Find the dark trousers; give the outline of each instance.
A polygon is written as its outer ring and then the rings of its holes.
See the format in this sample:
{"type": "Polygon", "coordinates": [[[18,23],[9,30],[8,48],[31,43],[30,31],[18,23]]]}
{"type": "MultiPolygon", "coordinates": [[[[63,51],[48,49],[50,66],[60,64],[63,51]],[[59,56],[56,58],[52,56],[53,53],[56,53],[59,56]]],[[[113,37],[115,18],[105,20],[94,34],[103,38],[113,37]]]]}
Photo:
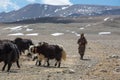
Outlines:
{"type": "Polygon", "coordinates": [[[83,58],[85,51],[85,45],[79,45],[78,51],[80,55],[80,59],[84,59],[83,58]]]}

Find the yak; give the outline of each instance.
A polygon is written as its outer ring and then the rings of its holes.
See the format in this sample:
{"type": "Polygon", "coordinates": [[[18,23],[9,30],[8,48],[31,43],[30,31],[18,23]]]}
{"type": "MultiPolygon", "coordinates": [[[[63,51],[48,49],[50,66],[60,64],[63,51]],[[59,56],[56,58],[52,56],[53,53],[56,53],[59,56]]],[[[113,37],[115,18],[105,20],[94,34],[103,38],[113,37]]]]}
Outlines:
{"type": "Polygon", "coordinates": [[[33,44],[32,40],[28,39],[23,39],[18,37],[18,38],[15,39],[14,42],[18,47],[18,48],[20,52],[21,53],[25,53],[25,50],[28,50],[31,44],[32,46],[33,44]]]}
{"type": "Polygon", "coordinates": [[[20,68],[19,61],[19,57],[20,53],[16,45],[16,44],[13,43],[13,41],[7,40],[0,40],[0,62],[4,62],[4,67],[3,65],[2,71],[4,71],[7,64],[8,66],[8,67],[7,71],[8,73],[12,65],[12,63],[16,62],[17,63],[17,67],[20,68]]]}
{"type": "Polygon", "coordinates": [[[50,59],[54,59],[58,62],[55,63],[55,66],[59,65],[57,66],[60,67],[62,58],[64,60],[66,60],[66,54],[63,48],[58,45],[51,45],[46,42],[39,42],[39,45],[34,47],[34,48],[33,52],[36,53],[40,54],[38,55],[41,57],[40,55],[42,55],[43,57],[41,58],[39,59],[43,59],[44,56],[44,60],[45,59],[47,63],[47,66],[50,66],[49,61],[50,59]]]}
{"type": "Polygon", "coordinates": [[[41,65],[41,61],[44,60],[45,60],[45,59],[44,55],[35,53],[35,52],[34,48],[38,45],[40,45],[39,44],[35,45],[31,45],[29,48],[29,55],[28,53],[29,57],[31,57],[33,61],[37,60],[36,61],[35,65],[40,66],[41,65]]]}

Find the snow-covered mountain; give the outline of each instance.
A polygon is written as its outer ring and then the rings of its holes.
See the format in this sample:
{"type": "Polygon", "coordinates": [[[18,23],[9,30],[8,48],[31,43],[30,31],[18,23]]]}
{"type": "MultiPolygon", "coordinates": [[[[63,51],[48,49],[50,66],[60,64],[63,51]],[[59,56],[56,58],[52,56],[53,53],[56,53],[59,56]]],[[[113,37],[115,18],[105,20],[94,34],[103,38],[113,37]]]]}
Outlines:
{"type": "Polygon", "coordinates": [[[12,11],[7,13],[4,12],[0,13],[0,22],[12,22],[24,20],[30,19],[34,19],[44,17],[73,17],[86,16],[90,16],[105,15],[119,15],[120,13],[120,7],[106,6],[89,5],[69,5],[57,6],[42,4],[31,4],[29,5],[28,5],[16,11],[12,11]]]}

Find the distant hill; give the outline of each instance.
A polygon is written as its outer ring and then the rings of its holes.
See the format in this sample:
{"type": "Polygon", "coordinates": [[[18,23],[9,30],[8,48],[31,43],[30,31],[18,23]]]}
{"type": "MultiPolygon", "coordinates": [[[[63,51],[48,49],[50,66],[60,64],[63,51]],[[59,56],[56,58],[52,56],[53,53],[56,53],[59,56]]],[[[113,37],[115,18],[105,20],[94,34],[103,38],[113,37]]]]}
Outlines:
{"type": "Polygon", "coordinates": [[[0,22],[16,22],[28,20],[32,20],[34,19],[39,20],[44,19],[43,21],[48,19],[50,16],[50,18],[52,17],[54,18],[51,18],[55,20],[55,16],[58,20],[59,16],[60,18],[63,17],[68,17],[68,18],[70,17],[75,18],[73,17],[87,16],[91,16],[106,15],[120,15],[120,7],[106,6],[89,5],[79,5],[81,4],[73,5],[67,5],[57,6],[42,4],[30,4],[16,11],[12,11],[7,13],[4,12],[0,13],[0,22]]]}

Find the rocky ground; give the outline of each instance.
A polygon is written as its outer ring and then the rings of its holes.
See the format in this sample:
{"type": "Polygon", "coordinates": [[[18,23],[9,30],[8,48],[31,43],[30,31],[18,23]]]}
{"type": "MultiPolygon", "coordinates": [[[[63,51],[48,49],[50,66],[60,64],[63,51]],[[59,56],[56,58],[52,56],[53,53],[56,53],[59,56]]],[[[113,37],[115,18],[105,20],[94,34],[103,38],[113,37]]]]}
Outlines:
{"type": "MultiPolygon", "coordinates": [[[[20,63],[21,67],[19,70],[16,65],[17,64],[13,64],[13,65],[10,72],[9,73],[5,71],[3,73],[0,69],[0,77],[1,80],[120,80],[120,40],[119,33],[120,27],[114,27],[104,26],[102,22],[98,22],[94,23],[81,23],[61,24],[55,24],[49,23],[41,24],[43,23],[31,24],[27,24],[28,28],[34,30],[28,31],[27,32],[25,27],[18,30],[14,29],[5,29],[9,27],[22,26],[27,26],[19,24],[15,25],[7,25],[0,24],[0,35],[1,39],[9,39],[13,40],[17,37],[21,37],[25,38],[32,39],[35,44],[41,41],[45,41],[51,44],[58,44],[63,45],[64,48],[67,54],[67,58],[66,61],[62,61],[61,67],[59,68],[54,67],[54,60],[50,60],[50,67],[36,66],[35,65],[35,61],[23,55],[20,58],[20,63]],[[84,58],[84,60],[80,60],[79,58],[77,41],[79,37],[80,32],[81,33],[84,32],[88,42],[84,58]],[[16,35],[18,36],[8,35],[14,33],[19,33],[24,33],[24,35],[16,35]],[[106,31],[111,32],[111,34],[99,34],[99,32],[104,32],[106,31]],[[37,35],[27,36],[28,33],[40,33],[37,35]],[[64,33],[56,36],[52,36],[53,33],[64,33]]],[[[0,63],[0,68],[1,69],[4,63],[0,63]]]]}

